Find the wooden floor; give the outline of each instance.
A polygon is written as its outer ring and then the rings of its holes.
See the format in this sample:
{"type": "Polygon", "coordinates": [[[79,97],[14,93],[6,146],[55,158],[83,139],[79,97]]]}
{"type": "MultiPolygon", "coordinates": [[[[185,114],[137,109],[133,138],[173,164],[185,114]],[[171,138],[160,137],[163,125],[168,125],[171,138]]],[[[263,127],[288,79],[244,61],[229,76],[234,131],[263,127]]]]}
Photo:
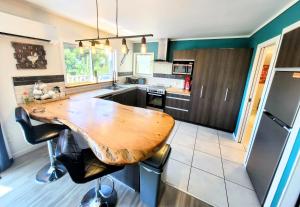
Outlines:
{"type": "MultiPolygon", "coordinates": [[[[75,207],[80,205],[81,199],[86,192],[94,186],[95,182],[80,185],[73,183],[68,175],[53,183],[49,184],[37,184],[35,181],[35,174],[41,167],[49,161],[46,148],[41,148],[16,160],[11,168],[1,174],[2,178],[0,181],[0,207],[55,207],[75,207]]],[[[182,207],[187,207],[191,206],[196,207],[205,207],[209,205],[168,185],[165,184],[159,204],[159,206],[182,207]]],[[[119,182],[115,182],[118,195],[118,202],[117,206],[131,207],[138,206],[140,207],[145,206],[139,199],[139,194],[128,188],[119,182]]]]}

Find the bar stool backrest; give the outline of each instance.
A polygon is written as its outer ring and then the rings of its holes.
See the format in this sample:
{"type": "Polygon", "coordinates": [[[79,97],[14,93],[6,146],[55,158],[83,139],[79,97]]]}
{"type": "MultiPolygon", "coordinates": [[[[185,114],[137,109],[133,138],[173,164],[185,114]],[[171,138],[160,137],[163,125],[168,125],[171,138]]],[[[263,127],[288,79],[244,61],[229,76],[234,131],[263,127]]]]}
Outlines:
{"type": "Polygon", "coordinates": [[[31,123],[30,119],[27,113],[23,107],[17,107],[15,110],[15,117],[16,121],[20,124],[23,130],[23,132],[25,136],[26,141],[30,143],[31,144],[36,144],[35,141],[36,138],[34,133],[33,131],[33,127],[31,123]]]}
{"type": "Polygon", "coordinates": [[[82,150],[78,144],[71,131],[69,130],[65,130],[63,134],[59,137],[56,148],[56,159],[60,161],[66,168],[72,179],[75,183],[77,180],[81,180],[85,173],[85,169],[82,150]]]}

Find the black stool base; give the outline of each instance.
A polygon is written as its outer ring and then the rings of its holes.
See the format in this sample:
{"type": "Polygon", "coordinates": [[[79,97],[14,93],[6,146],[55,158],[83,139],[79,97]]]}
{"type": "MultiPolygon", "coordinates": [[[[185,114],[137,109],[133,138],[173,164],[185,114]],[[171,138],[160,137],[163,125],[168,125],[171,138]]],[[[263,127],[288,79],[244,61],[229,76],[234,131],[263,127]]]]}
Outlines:
{"type": "Polygon", "coordinates": [[[66,174],[67,170],[66,169],[60,162],[56,161],[55,160],[55,165],[54,167],[49,163],[46,165],[41,169],[39,171],[36,176],[36,180],[37,182],[42,184],[46,183],[50,183],[55,181],[57,180],[66,174]]]}
{"type": "Polygon", "coordinates": [[[107,207],[105,206],[111,207],[115,206],[117,202],[117,193],[111,186],[105,185],[101,185],[101,191],[97,197],[95,192],[95,188],[90,189],[85,195],[82,200],[81,203],[81,207],[107,207]]]}

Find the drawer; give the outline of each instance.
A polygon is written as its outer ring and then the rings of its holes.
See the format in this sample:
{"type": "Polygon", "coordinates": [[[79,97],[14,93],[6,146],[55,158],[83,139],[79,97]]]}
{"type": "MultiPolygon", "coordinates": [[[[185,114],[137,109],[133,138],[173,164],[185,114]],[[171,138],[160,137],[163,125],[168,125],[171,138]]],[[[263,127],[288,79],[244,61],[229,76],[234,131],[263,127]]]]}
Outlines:
{"type": "Polygon", "coordinates": [[[170,93],[166,93],[166,96],[169,97],[181,99],[188,100],[190,100],[190,95],[185,95],[170,93]]]}
{"type": "Polygon", "coordinates": [[[167,106],[181,109],[188,110],[189,110],[190,103],[190,99],[174,97],[170,96],[166,96],[166,101],[165,105],[167,108],[167,106]]]}
{"type": "Polygon", "coordinates": [[[184,120],[182,121],[188,120],[188,116],[189,116],[188,110],[174,108],[166,106],[165,109],[165,111],[164,112],[170,115],[175,119],[180,120],[184,120]]]}

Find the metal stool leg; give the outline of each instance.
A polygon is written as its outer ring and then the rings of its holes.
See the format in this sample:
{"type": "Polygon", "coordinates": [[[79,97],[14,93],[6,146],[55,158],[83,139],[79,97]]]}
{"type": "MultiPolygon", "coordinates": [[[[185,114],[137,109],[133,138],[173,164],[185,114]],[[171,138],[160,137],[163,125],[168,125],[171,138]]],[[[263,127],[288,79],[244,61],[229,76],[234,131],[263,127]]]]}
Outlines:
{"type": "Polygon", "coordinates": [[[67,172],[65,168],[60,162],[55,159],[53,150],[52,141],[52,140],[47,141],[50,161],[51,162],[46,165],[40,170],[39,171],[36,176],[36,181],[39,183],[50,183],[55,181],[62,177],[67,172]]]}
{"type": "Polygon", "coordinates": [[[95,188],[90,189],[85,195],[82,200],[81,203],[81,207],[88,207],[109,206],[107,207],[115,206],[117,202],[117,193],[114,188],[114,183],[112,179],[110,177],[109,179],[111,180],[112,184],[112,186],[106,185],[101,185],[101,178],[100,178],[98,179],[97,179],[95,188]]]}

